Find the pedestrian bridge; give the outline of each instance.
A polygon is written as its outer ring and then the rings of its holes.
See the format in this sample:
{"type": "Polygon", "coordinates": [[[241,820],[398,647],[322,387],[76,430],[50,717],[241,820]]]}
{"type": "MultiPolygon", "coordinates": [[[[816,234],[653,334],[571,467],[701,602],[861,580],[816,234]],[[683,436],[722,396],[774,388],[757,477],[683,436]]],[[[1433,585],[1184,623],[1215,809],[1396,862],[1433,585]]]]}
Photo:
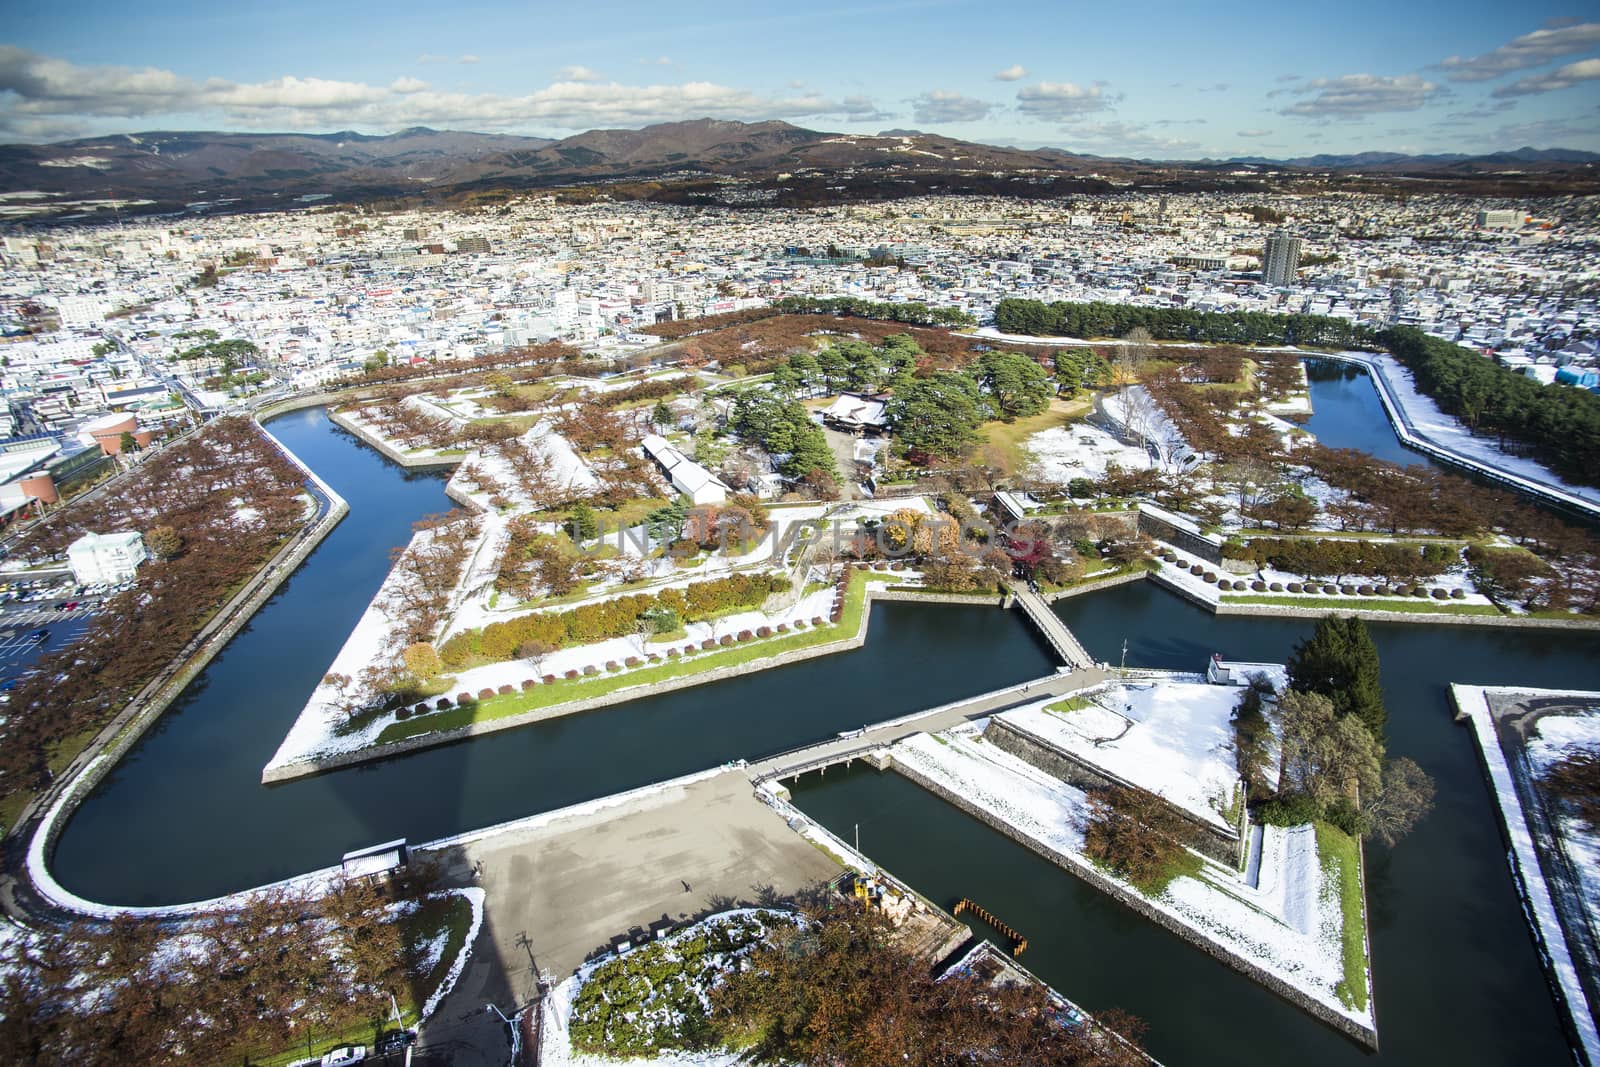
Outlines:
{"type": "Polygon", "coordinates": [[[1065,624],[1042,597],[1021,583],[1013,581],[1011,587],[1016,602],[1036,625],[1057,654],[1068,666],[1076,670],[1096,667],[1096,662],[1065,624]]]}
{"type": "Polygon", "coordinates": [[[1073,670],[1064,669],[1050,675],[953,702],[857,730],[848,731],[832,739],[807,745],[748,763],[745,769],[753,783],[796,778],[802,774],[867,757],[871,754],[915,733],[939,731],[1050,696],[1059,696],[1106,681],[1111,675],[1097,666],[1073,670]]]}

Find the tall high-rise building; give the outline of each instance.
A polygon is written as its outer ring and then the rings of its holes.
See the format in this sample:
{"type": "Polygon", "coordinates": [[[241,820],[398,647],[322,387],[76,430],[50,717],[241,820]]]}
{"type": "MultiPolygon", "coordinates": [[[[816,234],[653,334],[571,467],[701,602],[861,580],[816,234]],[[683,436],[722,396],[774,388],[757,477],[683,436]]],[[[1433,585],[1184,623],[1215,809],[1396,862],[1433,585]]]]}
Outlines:
{"type": "Polygon", "coordinates": [[[1264,284],[1276,287],[1293,285],[1298,267],[1301,248],[1301,239],[1284,231],[1278,231],[1267,238],[1262,257],[1262,280],[1264,284]]]}
{"type": "Polygon", "coordinates": [[[1523,213],[1517,209],[1498,209],[1493,210],[1481,211],[1477,214],[1477,226],[1481,229],[1519,229],[1523,223],[1523,213]]]}

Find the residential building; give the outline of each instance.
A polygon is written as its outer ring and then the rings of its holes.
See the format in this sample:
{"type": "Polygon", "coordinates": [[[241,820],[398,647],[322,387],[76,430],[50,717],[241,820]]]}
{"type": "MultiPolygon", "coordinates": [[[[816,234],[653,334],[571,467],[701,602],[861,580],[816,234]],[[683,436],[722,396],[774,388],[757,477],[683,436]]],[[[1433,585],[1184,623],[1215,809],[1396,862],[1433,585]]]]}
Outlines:
{"type": "Polygon", "coordinates": [[[1300,238],[1283,231],[1278,231],[1267,238],[1262,257],[1262,282],[1271,287],[1285,287],[1294,285],[1299,264],[1302,243],[1300,238]]]}

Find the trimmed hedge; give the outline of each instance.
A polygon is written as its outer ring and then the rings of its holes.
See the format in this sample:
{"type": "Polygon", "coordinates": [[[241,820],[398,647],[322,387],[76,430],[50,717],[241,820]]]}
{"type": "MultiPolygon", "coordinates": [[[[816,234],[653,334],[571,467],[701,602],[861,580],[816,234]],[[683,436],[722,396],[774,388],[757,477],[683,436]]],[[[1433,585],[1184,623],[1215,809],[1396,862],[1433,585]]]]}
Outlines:
{"type": "Polygon", "coordinates": [[[559,612],[538,612],[457,634],[448,640],[438,652],[447,667],[458,670],[480,662],[499,662],[515,658],[517,649],[528,642],[556,648],[634,634],[641,618],[655,611],[669,611],[685,621],[699,621],[738,609],[758,607],[769,595],[790,589],[789,579],[779,574],[737,574],[692,584],[685,589],[668,588],[653,594],[640,593],[620,596],[559,612]]]}

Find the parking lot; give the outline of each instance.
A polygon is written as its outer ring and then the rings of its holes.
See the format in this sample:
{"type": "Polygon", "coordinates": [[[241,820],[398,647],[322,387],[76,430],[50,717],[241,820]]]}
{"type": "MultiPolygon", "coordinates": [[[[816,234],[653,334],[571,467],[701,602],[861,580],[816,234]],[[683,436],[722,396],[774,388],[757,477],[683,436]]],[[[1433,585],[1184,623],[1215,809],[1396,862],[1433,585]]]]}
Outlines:
{"type": "Polygon", "coordinates": [[[0,597],[12,597],[0,604],[0,684],[8,687],[44,653],[55,650],[73,641],[82,633],[105,596],[79,594],[70,579],[40,580],[36,584],[11,583],[10,590],[0,590],[0,597]]]}

